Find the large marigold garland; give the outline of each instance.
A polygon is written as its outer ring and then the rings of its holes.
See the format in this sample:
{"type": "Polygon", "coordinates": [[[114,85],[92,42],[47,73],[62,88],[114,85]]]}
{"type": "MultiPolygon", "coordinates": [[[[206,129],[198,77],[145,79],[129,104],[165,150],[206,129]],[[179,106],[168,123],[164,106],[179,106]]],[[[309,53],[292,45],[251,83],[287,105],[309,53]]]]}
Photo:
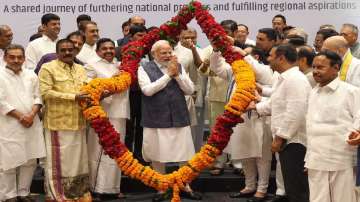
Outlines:
{"type": "Polygon", "coordinates": [[[173,192],[172,202],[180,201],[179,195],[181,190],[184,190],[186,183],[189,183],[197,177],[202,170],[211,166],[217,156],[219,156],[228,143],[234,126],[243,121],[240,116],[248,105],[250,101],[254,100],[255,80],[254,72],[248,64],[242,60],[242,56],[238,53],[233,51],[231,44],[222,28],[209,13],[207,9],[203,7],[201,3],[197,1],[193,1],[188,5],[183,7],[179,13],[168,22],[147,34],[142,40],[131,42],[122,49],[123,54],[121,66],[121,72],[118,76],[107,79],[94,79],[88,84],[82,87],[82,91],[88,92],[91,96],[91,101],[81,104],[85,118],[89,121],[99,137],[99,141],[107,155],[114,159],[124,174],[141,181],[146,185],[162,191],[172,188],[173,192]],[[147,166],[144,166],[135,159],[132,154],[120,140],[120,135],[114,128],[110,122],[100,104],[100,98],[105,89],[111,93],[119,93],[129,88],[130,84],[136,80],[136,74],[139,63],[142,56],[150,51],[152,44],[161,39],[165,39],[171,42],[176,42],[176,37],[194,17],[208,38],[222,54],[228,63],[231,64],[237,87],[229,102],[225,108],[225,112],[217,118],[215,126],[211,129],[211,134],[207,142],[196,155],[183,166],[173,173],[164,175],[157,172],[147,166]]]}

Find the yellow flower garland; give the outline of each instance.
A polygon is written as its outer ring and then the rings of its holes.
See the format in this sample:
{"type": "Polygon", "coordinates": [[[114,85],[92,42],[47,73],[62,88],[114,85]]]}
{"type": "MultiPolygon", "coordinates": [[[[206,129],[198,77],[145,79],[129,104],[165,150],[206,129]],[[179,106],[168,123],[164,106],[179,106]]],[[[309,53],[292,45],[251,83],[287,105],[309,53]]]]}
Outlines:
{"type": "MultiPolygon", "coordinates": [[[[173,195],[172,202],[180,202],[180,190],[184,190],[186,183],[189,183],[199,175],[202,170],[211,166],[215,160],[216,156],[220,154],[221,151],[215,147],[208,144],[205,144],[201,149],[201,151],[188,161],[188,164],[180,168],[179,170],[167,175],[163,175],[155,171],[149,167],[141,164],[133,157],[131,152],[127,151],[123,155],[116,159],[117,164],[124,174],[141,181],[146,185],[161,191],[165,191],[172,187],[173,191],[173,195]]],[[[125,72],[121,72],[118,76],[107,79],[94,79],[87,85],[82,88],[82,90],[88,92],[91,96],[93,100],[89,108],[89,103],[82,103],[83,107],[86,108],[83,112],[86,119],[90,121],[99,118],[105,118],[106,114],[100,105],[100,98],[103,91],[107,90],[113,93],[118,93],[127,89],[131,83],[131,77],[129,73],[125,72]]],[[[234,114],[240,116],[244,111],[248,105],[249,102],[255,99],[254,93],[255,89],[255,76],[253,70],[247,63],[242,60],[238,60],[232,63],[232,68],[237,87],[225,109],[234,114]]]]}
{"type": "MultiPolygon", "coordinates": [[[[116,159],[117,164],[124,174],[132,178],[138,179],[148,186],[153,187],[158,190],[165,191],[172,187],[173,191],[173,195],[172,202],[180,202],[180,190],[184,190],[186,183],[189,183],[198,176],[203,169],[211,166],[215,160],[216,156],[222,152],[212,145],[206,144],[201,148],[201,151],[188,161],[188,164],[180,168],[179,170],[167,175],[163,175],[155,171],[149,167],[141,164],[133,157],[132,153],[128,151],[116,159]]],[[[82,103],[83,108],[87,108],[83,112],[86,119],[90,121],[99,118],[105,118],[106,114],[100,105],[100,98],[103,91],[107,90],[111,93],[118,93],[127,89],[131,83],[131,77],[129,73],[125,72],[121,72],[118,76],[107,79],[95,79],[81,89],[91,95],[93,101],[90,103],[82,103]]],[[[255,99],[254,93],[255,89],[255,75],[250,66],[242,60],[236,60],[232,65],[233,72],[237,85],[236,89],[225,109],[234,114],[240,116],[244,111],[248,105],[249,102],[255,99]]]]}

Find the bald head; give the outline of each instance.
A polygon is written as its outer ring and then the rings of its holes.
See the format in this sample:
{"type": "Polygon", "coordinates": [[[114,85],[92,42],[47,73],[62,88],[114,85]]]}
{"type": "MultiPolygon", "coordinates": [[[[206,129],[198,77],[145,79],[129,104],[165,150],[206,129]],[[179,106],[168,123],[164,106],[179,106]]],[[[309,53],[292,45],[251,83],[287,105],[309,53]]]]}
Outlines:
{"type": "Polygon", "coordinates": [[[301,37],[303,40],[304,38],[305,44],[307,43],[308,35],[304,30],[304,29],[296,27],[297,28],[290,29],[287,34],[286,38],[297,37],[301,37]]]}
{"type": "Polygon", "coordinates": [[[330,37],[325,40],[321,49],[321,51],[329,50],[338,53],[342,58],[346,53],[347,52],[349,45],[348,47],[348,43],[346,40],[343,36],[333,36],[331,37],[330,37]]]}
{"type": "Polygon", "coordinates": [[[11,44],[13,37],[13,33],[11,29],[8,25],[0,25],[0,47],[1,49],[5,49],[7,46],[11,44]]]}
{"type": "Polygon", "coordinates": [[[133,25],[141,25],[145,26],[145,19],[140,16],[134,16],[129,19],[130,26],[133,25]]]}

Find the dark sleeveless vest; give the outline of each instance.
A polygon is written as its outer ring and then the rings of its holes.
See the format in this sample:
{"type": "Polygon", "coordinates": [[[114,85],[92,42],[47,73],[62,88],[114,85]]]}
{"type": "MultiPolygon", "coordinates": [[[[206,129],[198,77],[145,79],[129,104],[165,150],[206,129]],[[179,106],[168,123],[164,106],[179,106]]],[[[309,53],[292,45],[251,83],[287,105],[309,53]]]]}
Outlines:
{"type": "MultiPolygon", "coordinates": [[[[189,114],[184,95],[184,92],[180,88],[175,79],[171,79],[171,80],[164,89],[151,96],[147,96],[142,93],[142,119],[141,123],[143,127],[152,128],[168,128],[190,126],[190,121],[189,114]]],[[[145,64],[143,68],[152,82],[156,81],[164,75],[160,69],[155,62],[152,61],[145,64]]],[[[180,72],[181,74],[181,67],[179,64],[180,72]]]]}

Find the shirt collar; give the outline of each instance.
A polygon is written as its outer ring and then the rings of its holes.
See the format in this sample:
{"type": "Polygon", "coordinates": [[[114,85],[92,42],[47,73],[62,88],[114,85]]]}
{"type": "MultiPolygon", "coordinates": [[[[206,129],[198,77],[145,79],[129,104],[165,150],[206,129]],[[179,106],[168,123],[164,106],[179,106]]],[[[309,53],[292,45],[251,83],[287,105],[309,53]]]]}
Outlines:
{"type": "Polygon", "coordinates": [[[43,34],[42,37],[44,41],[57,42],[58,41],[58,37],[56,40],[52,41],[47,35],[43,34]]]}
{"type": "Polygon", "coordinates": [[[281,78],[285,79],[291,75],[293,73],[291,72],[299,71],[299,68],[297,66],[293,66],[295,67],[292,67],[281,73],[280,76],[281,78]]]}
{"type": "Polygon", "coordinates": [[[108,62],[108,61],[102,58],[98,55],[96,53],[96,58],[95,56],[94,60],[91,61],[96,62],[100,62],[108,64],[117,64],[118,61],[117,60],[115,56],[112,61],[113,62],[108,62]]]}
{"type": "Polygon", "coordinates": [[[84,43],[83,47],[85,47],[92,50],[96,50],[96,43],[92,46],[86,43],[84,43]]]}
{"type": "Polygon", "coordinates": [[[20,76],[22,74],[23,70],[21,69],[19,73],[20,74],[16,74],[10,69],[5,66],[4,71],[9,74],[13,76],[20,76]]]}
{"type": "Polygon", "coordinates": [[[75,63],[75,61],[72,66],[71,66],[68,64],[63,62],[58,59],[56,59],[58,64],[59,64],[59,66],[65,69],[71,69],[69,70],[74,69],[72,67],[74,67],[75,63]]]}
{"type": "Polygon", "coordinates": [[[317,86],[318,90],[321,89],[328,89],[332,91],[335,91],[338,87],[341,81],[338,76],[337,78],[336,76],[336,78],[325,86],[321,87],[320,88],[319,83],[317,86]]]}

